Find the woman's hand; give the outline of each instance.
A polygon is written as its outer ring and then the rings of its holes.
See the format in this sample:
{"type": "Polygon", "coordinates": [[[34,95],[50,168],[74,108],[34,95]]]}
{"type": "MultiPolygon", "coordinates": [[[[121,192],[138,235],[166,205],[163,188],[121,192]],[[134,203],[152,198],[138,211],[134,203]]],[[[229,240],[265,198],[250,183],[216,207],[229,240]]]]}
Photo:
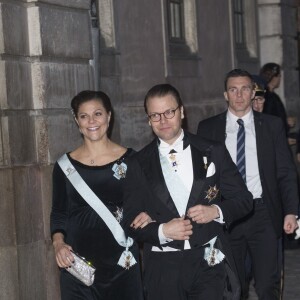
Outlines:
{"type": "Polygon", "coordinates": [[[145,212],[141,212],[134,220],[131,224],[130,226],[135,229],[142,228],[143,228],[150,223],[153,222],[153,221],[149,215],[145,212]]]}
{"type": "Polygon", "coordinates": [[[53,236],[53,245],[55,253],[56,261],[59,267],[62,268],[66,268],[70,266],[74,260],[74,258],[71,251],[72,247],[64,242],[64,237],[62,233],[55,233],[53,236]]]}

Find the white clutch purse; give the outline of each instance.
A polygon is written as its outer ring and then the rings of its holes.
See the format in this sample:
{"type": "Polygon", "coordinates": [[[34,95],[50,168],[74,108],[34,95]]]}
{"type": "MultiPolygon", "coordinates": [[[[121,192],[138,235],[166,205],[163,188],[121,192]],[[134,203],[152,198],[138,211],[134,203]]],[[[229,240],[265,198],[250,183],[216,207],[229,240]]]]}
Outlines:
{"type": "Polygon", "coordinates": [[[74,261],[70,267],[66,268],[67,271],[78,279],[86,285],[88,286],[93,285],[96,268],[89,262],[85,260],[85,258],[77,254],[72,251],[73,257],[74,257],[74,261]]]}

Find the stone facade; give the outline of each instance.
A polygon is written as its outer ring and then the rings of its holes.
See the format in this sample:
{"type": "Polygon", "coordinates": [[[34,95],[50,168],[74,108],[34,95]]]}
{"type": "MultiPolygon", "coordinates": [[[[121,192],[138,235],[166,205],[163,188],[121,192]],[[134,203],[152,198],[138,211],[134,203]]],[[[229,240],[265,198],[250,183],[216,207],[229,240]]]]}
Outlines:
{"type": "MultiPolygon", "coordinates": [[[[90,0],[0,0],[0,208],[1,232],[0,253],[0,300],[60,299],[59,292],[58,270],[55,261],[49,233],[49,216],[51,208],[51,177],[53,164],[61,154],[78,146],[81,141],[70,111],[70,99],[83,89],[103,89],[111,98],[115,112],[113,139],[126,146],[139,149],[153,138],[143,108],[143,98],[147,90],[156,83],[169,82],[178,88],[184,101],[188,128],[195,133],[198,121],[224,110],[226,106],[223,96],[223,78],[225,73],[235,67],[244,67],[255,73],[264,62],[275,61],[283,65],[284,79],[281,91],[289,112],[299,117],[299,98],[298,51],[295,39],[297,31],[296,18],[296,6],[295,1],[257,0],[257,21],[248,33],[249,51],[256,57],[248,60],[238,56],[233,42],[231,1],[206,0],[185,0],[184,12],[186,44],[184,50],[168,41],[167,1],[131,0],[95,0],[97,14],[93,16],[90,0]],[[256,30],[259,36],[257,41],[251,36],[256,30]]],[[[248,6],[253,0],[245,0],[248,6]]]]}
{"type": "Polygon", "coordinates": [[[259,20],[259,24],[260,28],[259,32],[260,42],[260,55],[261,65],[270,62],[275,62],[282,66],[282,82],[278,91],[281,98],[285,103],[288,115],[293,116],[298,118],[298,122],[300,122],[299,115],[300,104],[299,101],[299,72],[298,51],[299,53],[297,38],[297,7],[300,4],[293,0],[279,1],[281,0],[258,0],[259,20]]]}
{"type": "Polygon", "coordinates": [[[0,298],[4,300],[24,299],[59,299],[58,269],[56,265],[49,233],[49,218],[51,207],[51,184],[52,164],[64,151],[69,151],[80,143],[80,138],[70,112],[69,105],[71,97],[81,90],[94,87],[93,75],[90,65],[92,57],[91,29],[89,12],[90,6],[89,1],[53,1],[0,1],[0,50],[1,57],[0,66],[1,70],[0,79],[1,90],[0,101],[1,114],[0,131],[0,143],[1,229],[2,237],[0,245],[0,298]]]}

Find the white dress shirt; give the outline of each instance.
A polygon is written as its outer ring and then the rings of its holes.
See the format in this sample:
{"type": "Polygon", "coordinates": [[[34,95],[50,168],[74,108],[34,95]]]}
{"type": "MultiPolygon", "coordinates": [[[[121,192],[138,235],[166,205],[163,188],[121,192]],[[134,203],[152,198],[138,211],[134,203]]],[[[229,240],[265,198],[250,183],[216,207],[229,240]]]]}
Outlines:
{"type": "MultiPolygon", "coordinates": [[[[189,196],[191,191],[194,177],[191,150],[190,146],[186,147],[186,149],[183,149],[183,145],[184,131],[182,130],[180,135],[176,141],[170,145],[162,140],[160,139],[159,149],[160,155],[165,156],[168,160],[172,168],[177,174],[185,187],[188,191],[189,196]],[[176,158],[176,164],[173,164],[175,159],[171,159],[169,154],[171,150],[175,150],[177,152],[173,154],[176,158]]],[[[176,208],[181,208],[178,212],[180,216],[184,216],[189,197],[185,199],[181,199],[181,201],[186,201],[183,203],[175,204],[176,208]]],[[[168,238],[163,234],[162,228],[163,224],[162,223],[159,227],[158,233],[161,246],[162,245],[173,240],[168,238]]],[[[223,215],[221,209],[215,204],[218,210],[220,218],[214,220],[218,222],[224,223],[223,219],[223,215]]],[[[164,251],[180,251],[180,250],[168,246],[166,247],[162,247],[164,251]]],[[[184,249],[191,249],[190,244],[188,240],[185,240],[184,249]]],[[[160,248],[153,246],[151,251],[162,251],[160,248]]]]}
{"type": "Polygon", "coordinates": [[[254,199],[262,197],[262,189],[259,172],[257,155],[256,136],[254,120],[253,111],[251,110],[244,116],[242,118],[237,117],[228,110],[227,114],[226,127],[226,146],[231,156],[232,160],[236,163],[237,144],[237,135],[239,127],[237,120],[240,119],[244,120],[245,136],[245,149],[246,171],[246,182],[248,190],[252,193],[254,199]]]}

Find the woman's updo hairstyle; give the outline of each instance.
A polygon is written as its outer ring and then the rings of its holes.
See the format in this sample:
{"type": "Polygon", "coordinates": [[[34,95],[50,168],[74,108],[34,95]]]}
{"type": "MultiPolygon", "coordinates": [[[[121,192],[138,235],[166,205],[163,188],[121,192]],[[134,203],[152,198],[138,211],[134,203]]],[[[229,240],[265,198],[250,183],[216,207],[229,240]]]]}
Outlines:
{"type": "Polygon", "coordinates": [[[78,114],[79,108],[82,104],[89,101],[94,100],[101,102],[107,113],[112,113],[112,107],[110,99],[104,92],[100,91],[96,91],[84,90],[86,91],[82,91],[75,96],[71,101],[72,113],[75,118],[77,118],[78,114]]]}

